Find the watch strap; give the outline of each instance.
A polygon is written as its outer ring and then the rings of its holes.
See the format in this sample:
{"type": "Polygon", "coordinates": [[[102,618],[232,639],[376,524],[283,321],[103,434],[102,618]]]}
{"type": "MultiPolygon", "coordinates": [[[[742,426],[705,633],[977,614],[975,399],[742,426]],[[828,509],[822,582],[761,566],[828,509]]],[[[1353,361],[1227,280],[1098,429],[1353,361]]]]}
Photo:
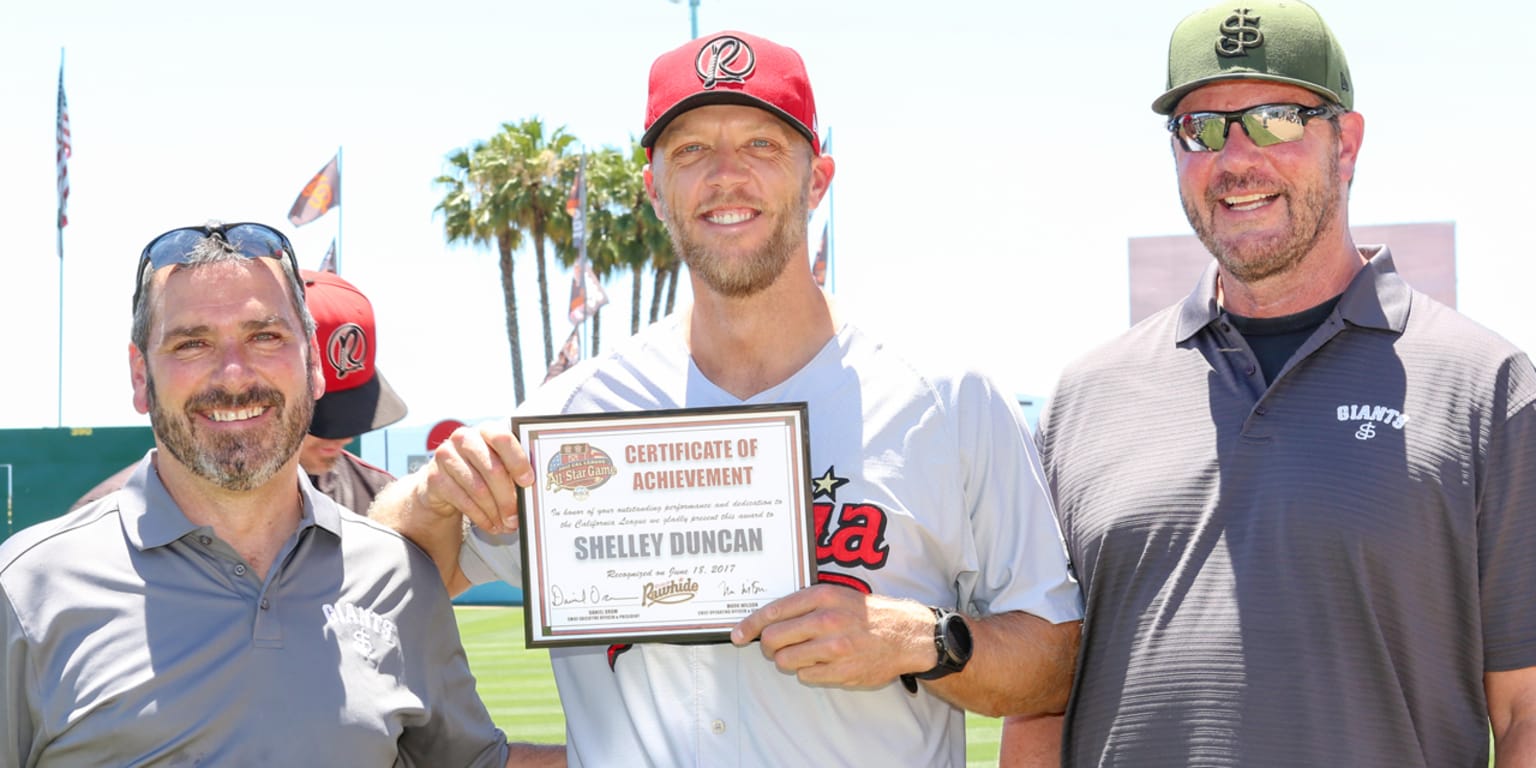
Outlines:
{"type": "Polygon", "coordinates": [[[949,646],[945,631],[947,618],[953,616],[949,621],[964,622],[963,615],[946,609],[929,606],[935,618],[933,637],[937,660],[934,667],[923,672],[901,674],[900,678],[903,685],[910,693],[917,693],[917,679],[938,679],[962,670],[970,658],[969,647],[958,663],[952,660],[956,655],[949,646]]]}

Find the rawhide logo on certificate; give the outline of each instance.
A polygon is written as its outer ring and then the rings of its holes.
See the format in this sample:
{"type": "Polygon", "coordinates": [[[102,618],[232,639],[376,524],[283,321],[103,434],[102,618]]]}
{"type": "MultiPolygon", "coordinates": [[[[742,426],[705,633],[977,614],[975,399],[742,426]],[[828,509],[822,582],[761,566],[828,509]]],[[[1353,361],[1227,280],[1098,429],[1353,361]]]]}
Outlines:
{"type": "Polygon", "coordinates": [[[810,501],[807,405],[789,404],[512,419],[512,427],[539,477],[531,487],[519,490],[519,516],[523,552],[525,620],[528,647],[637,642],[710,642],[727,640],[730,628],[760,606],[814,583],[814,524],[810,501]]]}

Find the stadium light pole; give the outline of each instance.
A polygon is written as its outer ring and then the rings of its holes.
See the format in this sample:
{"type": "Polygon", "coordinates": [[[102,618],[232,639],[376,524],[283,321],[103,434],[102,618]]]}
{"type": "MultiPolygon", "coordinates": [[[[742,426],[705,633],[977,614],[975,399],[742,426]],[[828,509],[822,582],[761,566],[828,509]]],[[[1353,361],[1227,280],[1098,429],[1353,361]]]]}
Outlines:
{"type": "MultiPolygon", "coordinates": [[[[699,36],[698,32],[697,11],[700,0],[687,0],[690,11],[690,25],[691,35],[690,39],[695,39],[699,36]]],[[[682,0],[668,0],[674,4],[682,3],[682,0]]]]}

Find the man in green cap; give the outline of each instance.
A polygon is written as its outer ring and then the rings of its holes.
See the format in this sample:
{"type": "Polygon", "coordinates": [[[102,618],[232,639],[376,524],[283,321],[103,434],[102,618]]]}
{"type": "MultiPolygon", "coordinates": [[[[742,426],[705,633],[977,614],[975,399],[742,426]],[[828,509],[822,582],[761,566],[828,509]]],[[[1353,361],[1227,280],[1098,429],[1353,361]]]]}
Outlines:
{"type": "MultiPolygon", "coordinates": [[[[1243,0],[1194,14],[1179,24],[1170,40],[1167,91],[1152,104],[1167,120],[1181,198],[1191,225],[1214,259],[1191,294],[1068,367],[1044,416],[1036,439],[1087,607],[1077,677],[1061,736],[1067,766],[1486,766],[1490,721],[1500,766],[1536,763],[1536,442],[1536,368],[1521,350],[1404,283],[1386,245],[1355,245],[1348,225],[1348,196],[1365,130],[1343,49],[1315,10],[1297,1],[1243,0]]],[[[1005,729],[1003,764],[1018,760],[1040,722],[1011,721],[1005,729]]]]}

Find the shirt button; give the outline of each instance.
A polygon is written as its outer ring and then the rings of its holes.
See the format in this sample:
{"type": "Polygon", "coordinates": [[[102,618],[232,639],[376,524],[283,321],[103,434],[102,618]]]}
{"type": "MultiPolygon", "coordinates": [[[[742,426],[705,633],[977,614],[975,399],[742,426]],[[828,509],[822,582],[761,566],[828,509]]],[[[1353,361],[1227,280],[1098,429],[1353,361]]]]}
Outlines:
{"type": "Polygon", "coordinates": [[[717,735],[722,734],[726,731],[726,725],[723,720],[716,719],[712,722],[711,727],[712,732],[717,735]]]}
{"type": "Polygon", "coordinates": [[[1231,327],[1227,322],[1223,322],[1220,327],[1223,332],[1231,332],[1231,327]]]}
{"type": "Polygon", "coordinates": [[[263,598],[260,602],[260,610],[267,610],[269,607],[269,603],[268,599],[263,598]]]}
{"type": "Polygon", "coordinates": [[[241,564],[236,564],[234,568],[234,572],[237,576],[241,576],[245,575],[247,569],[245,565],[241,564]]]}
{"type": "Polygon", "coordinates": [[[1246,371],[1246,375],[1251,376],[1255,374],[1256,368],[1252,366],[1248,366],[1245,370],[1246,371]]]}
{"type": "Polygon", "coordinates": [[[1267,415],[1267,408],[1261,405],[1255,408],[1255,413],[1260,416],[1267,415]]]}
{"type": "Polygon", "coordinates": [[[212,541],[211,537],[206,535],[202,535],[197,538],[202,545],[207,546],[211,545],[212,541]]]}

